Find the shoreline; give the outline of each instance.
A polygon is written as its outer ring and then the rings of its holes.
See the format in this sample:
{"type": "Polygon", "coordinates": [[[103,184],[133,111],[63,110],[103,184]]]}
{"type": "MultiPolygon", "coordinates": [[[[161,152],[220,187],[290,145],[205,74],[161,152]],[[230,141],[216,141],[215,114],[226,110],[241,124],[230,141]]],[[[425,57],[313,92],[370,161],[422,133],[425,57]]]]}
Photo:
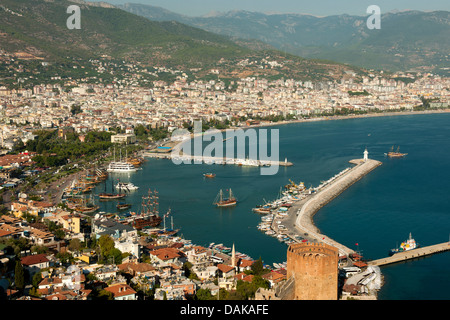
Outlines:
{"type": "MultiPolygon", "coordinates": [[[[408,115],[438,114],[450,113],[450,108],[445,109],[434,110],[424,111],[397,111],[378,113],[369,113],[361,115],[330,116],[313,118],[292,120],[260,124],[244,127],[232,127],[228,129],[250,128],[269,127],[279,125],[291,124],[295,123],[314,122],[320,121],[341,120],[356,119],[378,117],[403,116],[408,115]]],[[[228,130],[227,128],[222,130],[228,130]]]]}
{"type": "MultiPolygon", "coordinates": [[[[262,123],[254,125],[238,127],[232,126],[226,129],[220,129],[210,128],[221,132],[225,132],[228,130],[232,130],[258,128],[271,127],[275,126],[309,122],[328,121],[339,120],[358,119],[378,117],[404,116],[409,115],[441,114],[450,113],[450,107],[445,109],[441,109],[418,111],[396,111],[377,113],[369,113],[360,115],[356,115],[330,116],[313,118],[292,120],[286,121],[272,122],[262,123]]],[[[190,133],[189,138],[181,141],[171,140],[167,143],[177,142],[168,153],[164,153],[152,152],[148,150],[143,150],[139,152],[143,156],[145,152],[160,154],[164,154],[171,158],[172,153],[174,149],[180,148],[181,144],[193,139],[193,138],[205,135],[206,131],[199,133],[190,133]]]]}

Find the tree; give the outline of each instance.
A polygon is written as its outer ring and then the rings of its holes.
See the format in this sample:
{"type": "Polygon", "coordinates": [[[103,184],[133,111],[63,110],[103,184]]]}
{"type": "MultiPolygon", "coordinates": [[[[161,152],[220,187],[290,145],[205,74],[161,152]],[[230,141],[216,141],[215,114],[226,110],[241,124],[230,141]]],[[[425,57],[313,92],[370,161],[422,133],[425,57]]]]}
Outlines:
{"type": "Polygon", "coordinates": [[[114,248],[114,242],[112,238],[108,235],[103,235],[99,238],[98,243],[100,250],[100,254],[105,257],[109,255],[110,251],[114,248]]]}
{"type": "Polygon", "coordinates": [[[251,269],[254,275],[260,275],[262,274],[264,270],[262,261],[261,256],[259,259],[254,262],[251,266],[251,269]]]}
{"type": "Polygon", "coordinates": [[[99,300],[114,300],[114,296],[112,292],[106,290],[102,290],[98,293],[97,298],[99,300]]]}
{"type": "Polygon", "coordinates": [[[75,104],[71,106],[71,110],[70,110],[73,116],[74,115],[75,115],[82,112],[81,107],[80,105],[75,104]]]}
{"type": "Polygon", "coordinates": [[[36,272],[38,273],[35,273],[32,279],[32,284],[34,288],[36,288],[40,285],[39,284],[42,280],[42,276],[41,272],[36,272]]]}
{"type": "Polygon", "coordinates": [[[23,291],[23,290],[25,286],[25,279],[24,270],[20,260],[18,260],[16,261],[15,270],[15,286],[19,291],[23,291]]]}
{"type": "Polygon", "coordinates": [[[80,240],[76,238],[77,239],[72,239],[69,244],[68,248],[72,251],[79,252],[81,248],[81,242],[80,240]]]}
{"type": "Polygon", "coordinates": [[[115,248],[112,248],[108,255],[108,260],[113,260],[111,261],[115,264],[121,264],[122,260],[122,253],[119,249],[115,248]]]}
{"type": "Polygon", "coordinates": [[[212,295],[210,290],[208,289],[201,289],[197,290],[195,297],[196,300],[211,300],[215,298],[212,295]]]}

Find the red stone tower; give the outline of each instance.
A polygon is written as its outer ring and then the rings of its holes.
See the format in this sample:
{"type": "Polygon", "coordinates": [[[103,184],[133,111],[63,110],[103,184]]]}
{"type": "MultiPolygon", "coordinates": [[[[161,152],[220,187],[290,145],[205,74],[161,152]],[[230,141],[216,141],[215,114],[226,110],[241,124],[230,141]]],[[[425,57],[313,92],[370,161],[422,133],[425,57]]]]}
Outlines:
{"type": "Polygon", "coordinates": [[[337,248],[321,243],[307,243],[292,244],[288,249],[287,256],[287,279],[294,277],[294,300],[338,300],[338,257],[339,253],[337,248]]]}

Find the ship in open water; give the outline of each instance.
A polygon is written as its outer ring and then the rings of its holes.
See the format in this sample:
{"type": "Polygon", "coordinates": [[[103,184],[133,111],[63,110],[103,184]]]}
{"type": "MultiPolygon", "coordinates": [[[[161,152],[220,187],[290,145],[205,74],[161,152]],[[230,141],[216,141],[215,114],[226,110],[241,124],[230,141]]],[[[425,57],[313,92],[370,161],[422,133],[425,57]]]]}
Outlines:
{"type": "Polygon", "coordinates": [[[390,152],[384,154],[391,158],[398,158],[403,157],[407,155],[407,153],[401,153],[399,152],[400,148],[401,147],[397,147],[397,149],[394,153],[394,146],[392,146],[390,152]]]}
{"type": "Polygon", "coordinates": [[[235,196],[233,194],[231,188],[230,189],[226,191],[230,191],[229,192],[228,198],[225,198],[224,195],[223,190],[221,189],[216,197],[215,201],[212,203],[218,207],[225,207],[234,206],[237,204],[237,200],[235,196]]]}

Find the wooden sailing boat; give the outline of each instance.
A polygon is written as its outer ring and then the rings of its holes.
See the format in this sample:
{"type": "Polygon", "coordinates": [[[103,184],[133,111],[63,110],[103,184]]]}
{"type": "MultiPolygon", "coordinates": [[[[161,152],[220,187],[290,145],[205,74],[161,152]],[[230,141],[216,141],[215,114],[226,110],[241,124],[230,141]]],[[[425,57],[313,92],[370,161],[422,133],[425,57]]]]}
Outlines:
{"type": "Polygon", "coordinates": [[[142,199],[141,210],[141,214],[133,220],[132,224],[135,229],[139,230],[145,228],[158,226],[162,222],[162,218],[159,215],[159,200],[158,193],[155,189],[153,193],[150,188],[147,196],[143,196],[142,199]]]}
{"type": "Polygon", "coordinates": [[[213,204],[216,205],[218,206],[216,207],[224,207],[233,206],[237,204],[237,200],[234,196],[232,192],[231,187],[229,190],[229,194],[228,198],[224,198],[222,188],[219,192],[213,204]]]}
{"type": "Polygon", "coordinates": [[[126,194],[124,193],[115,193],[114,190],[113,181],[111,181],[112,185],[112,193],[107,193],[106,190],[106,181],[105,184],[105,192],[101,193],[98,195],[101,201],[102,200],[107,200],[118,199],[122,199],[126,197],[126,194]]]}
{"type": "Polygon", "coordinates": [[[82,203],[75,206],[74,208],[77,212],[84,213],[93,213],[99,209],[99,206],[95,204],[91,194],[90,199],[90,203],[86,203],[86,199],[84,198],[83,197],[82,203]]]}
{"type": "Polygon", "coordinates": [[[394,146],[392,146],[391,149],[391,151],[387,153],[388,158],[389,157],[396,158],[402,157],[407,155],[407,153],[400,153],[399,151],[400,147],[399,146],[395,152],[392,150],[394,150],[394,146]]]}

